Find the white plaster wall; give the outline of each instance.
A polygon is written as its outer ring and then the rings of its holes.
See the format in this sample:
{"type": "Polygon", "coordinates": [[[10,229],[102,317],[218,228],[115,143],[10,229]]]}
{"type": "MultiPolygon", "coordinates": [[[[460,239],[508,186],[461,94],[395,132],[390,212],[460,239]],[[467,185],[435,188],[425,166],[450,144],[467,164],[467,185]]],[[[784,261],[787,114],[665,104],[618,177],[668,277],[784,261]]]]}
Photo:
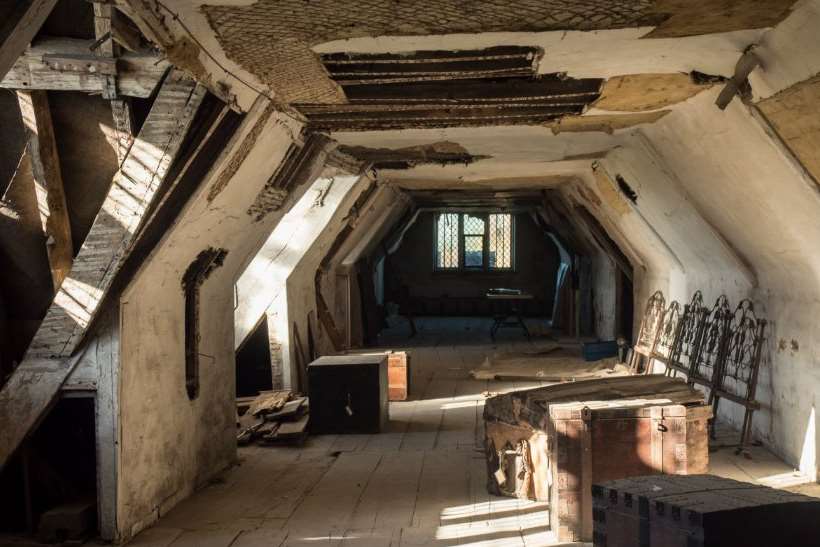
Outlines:
{"type": "Polygon", "coordinates": [[[761,65],[749,75],[749,80],[756,100],[768,97],[790,86],[812,77],[820,72],[820,0],[802,0],[795,5],[791,14],[777,26],[764,34],[759,41],[754,53],[761,59],[761,65]]]}
{"type": "Polygon", "coordinates": [[[264,313],[272,316],[275,334],[282,347],[282,367],[284,387],[295,387],[298,383],[295,366],[291,327],[292,322],[299,318],[300,340],[306,352],[307,328],[300,313],[296,314],[291,301],[301,299],[301,294],[291,295],[291,290],[301,291],[306,283],[313,285],[313,275],[300,284],[287,282],[294,270],[319,236],[325,232],[331,219],[361,177],[342,173],[334,168],[326,168],[310,186],[308,190],[271,233],[262,247],[239,278],[237,285],[239,304],[234,314],[236,329],[234,343],[237,347],[264,313]]]}
{"type": "Polygon", "coordinates": [[[315,277],[317,269],[337,236],[347,223],[353,205],[370,183],[368,177],[344,175],[345,185],[348,190],[344,193],[340,192],[333,204],[332,216],[326,223],[322,231],[316,235],[308,248],[287,278],[287,310],[290,323],[295,323],[298,327],[305,353],[307,351],[308,314],[313,314],[313,321],[310,328],[317,348],[323,354],[333,353],[333,347],[316,315],[316,300],[315,277]]]}
{"type": "Polygon", "coordinates": [[[235,449],[233,285],[241,269],[294,200],[291,196],[280,211],[271,213],[258,223],[246,211],[284,156],[300,128],[292,119],[276,113],[268,120],[252,150],[226,188],[211,202],[206,201],[208,193],[218,174],[254,124],[264,105],[257,102],[203,184],[121,296],[121,352],[119,394],[120,406],[117,524],[120,537],[126,539],[157,519],[216,472],[235,461],[235,449]],[[200,324],[200,396],[190,402],[185,390],[184,328],[184,300],[181,284],[182,275],[199,252],[211,246],[229,250],[224,265],[214,271],[201,287],[200,324]]]}
{"type": "MultiPolygon", "coordinates": [[[[653,145],[669,170],[675,174],[696,208],[750,266],[757,278],[758,286],[753,292],[757,311],[770,321],[758,394],[765,408],[754,415],[754,433],[790,463],[799,467],[809,445],[818,443],[817,438],[806,440],[806,431],[820,385],[818,361],[820,349],[815,320],[820,310],[820,192],[770,138],[745,105],[736,100],[722,113],[713,106],[715,90],[693,98],[659,123],[641,130],[653,145]],[[792,339],[796,341],[799,350],[790,351],[792,339]]],[[[738,407],[726,402],[721,408],[721,416],[739,422],[738,407]]],[[[705,292],[707,303],[712,300],[721,286],[732,295],[736,285],[715,283],[711,294],[705,292]]],[[[740,295],[736,292],[732,299],[735,304],[740,295]]]]}
{"type": "Polygon", "coordinates": [[[747,295],[756,282],[753,272],[721,236],[700,214],[682,187],[675,172],[667,170],[663,162],[646,139],[641,138],[641,133],[637,132],[629,146],[614,149],[600,162],[608,170],[612,183],[618,174],[638,193],[637,203],[633,204],[622,194],[618,193],[622,203],[628,206],[629,211],[618,221],[635,241],[639,233],[659,249],[660,260],[670,279],[669,287],[664,291],[668,299],[675,299],[682,303],[687,302],[695,290],[701,290],[708,294],[723,292],[734,299],[747,295]]]}

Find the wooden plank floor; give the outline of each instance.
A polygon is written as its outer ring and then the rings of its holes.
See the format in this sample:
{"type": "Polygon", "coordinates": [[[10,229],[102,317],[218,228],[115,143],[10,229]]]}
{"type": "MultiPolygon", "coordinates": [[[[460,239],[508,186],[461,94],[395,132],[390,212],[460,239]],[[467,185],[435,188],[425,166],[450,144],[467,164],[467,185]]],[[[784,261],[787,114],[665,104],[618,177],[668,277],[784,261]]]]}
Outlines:
{"type": "MultiPolygon", "coordinates": [[[[481,319],[419,319],[419,335],[409,340],[401,326],[381,337],[381,347],[411,350],[411,401],[391,403],[389,430],[377,435],[331,435],[311,437],[302,448],[245,446],[239,450],[240,464],[181,504],[129,544],[136,547],[159,547],[191,545],[222,547],[354,546],[369,547],[440,545],[477,547],[557,545],[548,528],[547,504],[490,496],[486,490],[482,411],[485,394],[541,385],[537,382],[493,382],[472,380],[468,374],[489,352],[538,348],[555,340],[537,336],[528,344],[516,331],[502,332],[494,345],[488,337],[489,321],[481,319]]],[[[712,454],[713,472],[751,481],[791,470],[761,448],[750,461],[725,450],[712,454]]]]}

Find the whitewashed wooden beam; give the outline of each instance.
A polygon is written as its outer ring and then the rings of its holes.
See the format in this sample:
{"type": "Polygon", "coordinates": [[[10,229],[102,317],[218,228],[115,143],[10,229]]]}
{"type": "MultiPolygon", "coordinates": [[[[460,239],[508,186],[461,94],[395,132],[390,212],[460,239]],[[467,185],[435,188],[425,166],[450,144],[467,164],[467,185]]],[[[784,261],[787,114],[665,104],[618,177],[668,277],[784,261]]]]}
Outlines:
{"type": "Polygon", "coordinates": [[[31,355],[65,357],[72,354],[97,310],[98,305],[129,249],[133,235],[139,227],[143,216],[165,176],[197,109],[205,94],[205,89],[189,77],[178,71],[173,71],[165,80],[141,130],[116,176],[100,211],[74,262],[71,273],[64,283],[29,349],[31,355]]]}
{"type": "Polygon", "coordinates": [[[143,222],[159,187],[163,182],[205,95],[205,88],[180,72],[172,71],[164,81],[149,113],[122,166],[115,176],[108,194],[72,267],[33,340],[23,361],[0,391],[0,469],[48,409],[78,361],[78,346],[99,309],[101,303],[113,280],[131,249],[137,232],[143,222]]]}
{"type": "Polygon", "coordinates": [[[0,24],[0,80],[4,77],[24,51],[35,36],[56,4],[57,0],[20,0],[12,10],[12,15],[0,24]]]}
{"type": "Polygon", "coordinates": [[[46,91],[21,91],[17,93],[21,115],[27,134],[27,150],[31,163],[35,188],[42,225],[46,240],[46,247],[55,291],[57,291],[71,268],[73,253],[73,246],[70,223],[56,142],[48,99],[46,91]]]}
{"type": "Polygon", "coordinates": [[[80,91],[92,93],[102,93],[108,83],[107,76],[116,75],[116,95],[146,98],[150,96],[170,66],[169,62],[149,52],[125,52],[117,59],[95,55],[89,48],[95,40],[63,38],[43,38],[26,50],[0,82],[0,87],[11,89],[38,89],[60,91],[80,91]]]}

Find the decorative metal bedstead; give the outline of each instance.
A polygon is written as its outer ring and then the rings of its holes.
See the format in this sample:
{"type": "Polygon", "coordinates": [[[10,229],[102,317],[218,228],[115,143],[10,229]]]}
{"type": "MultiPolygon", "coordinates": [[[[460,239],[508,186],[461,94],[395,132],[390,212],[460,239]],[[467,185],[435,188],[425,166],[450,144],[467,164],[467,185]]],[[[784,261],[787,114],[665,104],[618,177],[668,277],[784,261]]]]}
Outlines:
{"type": "Polygon", "coordinates": [[[632,354],[629,365],[630,370],[633,374],[646,373],[651,369],[651,354],[654,348],[660,329],[664,314],[665,302],[665,297],[661,291],[656,291],[648,300],[641,323],[636,342],[632,350],[632,354]]]}
{"type": "Polygon", "coordinates": [[[675,377],[679,373],[686,375],[688,384],[701,386],[708,390],[708,402],[713,405],[715,416],[721,399],[725,399],[745,407],[738,452],[742,451],[749,440],[753,413],[761,407],[755,397],[767,321],[756,316],[752,302],[745,298],[732,313],[726,295],[719,296],[710,310],[705,308],[701,291],[696,291],[682,313],[678,301],[671,301],[667,307],[664,295],[658,290],[648,300],[630,363],[632,374],[645,374],[651,372],[653,360],[666,365],[666,375],[675,377]]]}
{"type": "Polygon", "coordinates": [[[703,329],[706,310],[703,304],[703,297],[701,291],[696,291],[688,304],[684,305],[684,311],[670,357],[666,362],[666,376],[677,377],[678,373],[682,373],[688,377],[698,348],[703,329]]]}
{"type": "Polygon", "coordinates": [[[746,298],[738,304],[729,324],[722,358],[719,362],[719,367],[715,382],[712,387],[712,398],[713,411],[716,415],[721,399],[727,399],[746,408],[741,429],[740,449],[749,438],[751,430],[751,419],[754,411],[761,407],[755,396],[767,321],[759,318],[755,315],[753,303],[746,298]]]}

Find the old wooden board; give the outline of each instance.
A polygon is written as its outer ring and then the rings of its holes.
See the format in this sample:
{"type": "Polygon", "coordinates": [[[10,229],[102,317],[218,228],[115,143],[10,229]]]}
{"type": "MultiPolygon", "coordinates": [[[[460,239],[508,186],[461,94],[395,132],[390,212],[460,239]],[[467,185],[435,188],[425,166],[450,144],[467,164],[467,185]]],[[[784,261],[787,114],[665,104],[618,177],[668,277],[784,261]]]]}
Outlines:
{"type": "Polygon", "coordinates": [[[126,52],[116,59],[106,59],[93,55],[89,50],[92,40],[47,37],[39,40],[25,51],[14,63],[6,75],[0,79],[0,88],[34,90],[67,91],[80,91],[90,93],[101,93],[106,85],[106,78],[116,71],[116,91],[118,95],[149,98],[170,67],[168,61],[146,52],[126,52]]]}
{"type": "Polygon", "coordinates": [[[572,352],[555,345],[538,351],[512,352],[497,352],[487,357],[481,366],[470,371],[471,377],[481,380],[512,379],[528,379],[544,381],[562,382],[629,374],[625,366],[617,364],[617,359],[610,358],[592,362],[585,361],[578,352],[572,352]]]}

